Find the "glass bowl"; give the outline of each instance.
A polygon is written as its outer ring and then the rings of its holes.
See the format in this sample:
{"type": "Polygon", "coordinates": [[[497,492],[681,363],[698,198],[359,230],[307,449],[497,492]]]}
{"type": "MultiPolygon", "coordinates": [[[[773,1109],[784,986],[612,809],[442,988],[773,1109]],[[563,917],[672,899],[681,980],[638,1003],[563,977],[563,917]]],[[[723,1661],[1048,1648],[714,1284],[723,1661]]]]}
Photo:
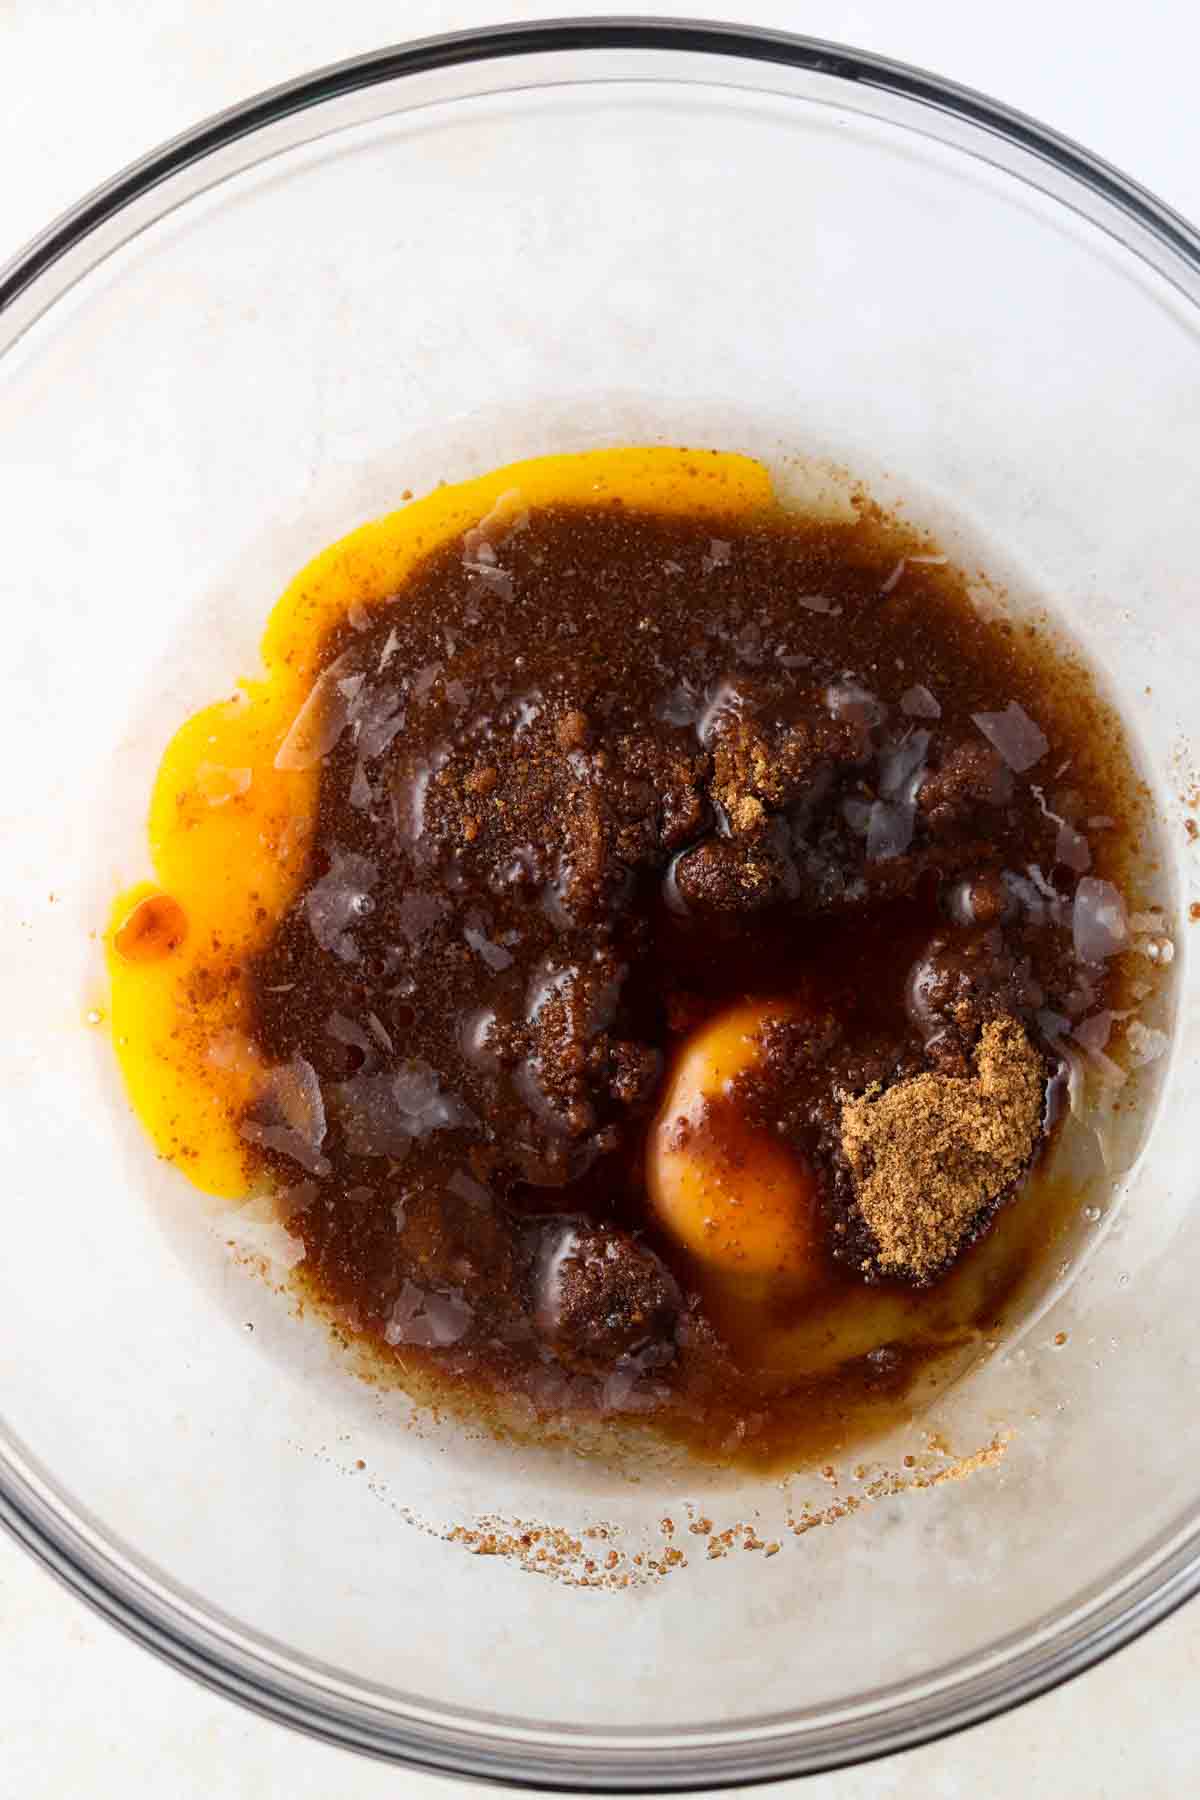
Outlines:
{"type": "Polygon", "coordinates": [[[3,747],[6,1032],[0,1058],[7,1200],[0,1315],[5,1384],[0,1503],[7,1525],[76,1591],[168,1660],[279,1720],[409,1764],[532,1785],[641,1791],[746,1782],[878,1756],[988,1716],[1080,1671],[1179,1604],[1200,1581],[1200,1427],[1195,1406],[1197,975],[1178,931],[1179,1031],[1139,1155],[1126,1144],[1112,1196],[1040,1312],[896,1440],[783,1486],[646,1465],[635,1482],[578,1458],[496,1445],[351,1378],[324,1333],[227,1249],[200,1197],[152,1155],[124,1107],[104,1029],[97,933],[115,890],[146,871],[143,814],[155,761],[174,723],[252,668],[268,605],[310,554],[398,498],[526,454],[617,441],[702,442],[864,477],[1021,595],[1047,605],[1101,667],[1129,722],[1163,823],[1162,880],[1187,916],[1200,656],[1195,539],[1200,448],[1200,243],[1188,226],[1122,176],[1032,122],[938,78],[832,45],[733,28],[595,20],[487,32],[384,51],[268,93],[175,140],[79,204],[0,277],[0,449],[5,497],[3,747]],[[628,1587],[577,1585],[612,1557],[628,1587]],[[942,1479],[989,1445],[969,1481],[942,1479]]]}

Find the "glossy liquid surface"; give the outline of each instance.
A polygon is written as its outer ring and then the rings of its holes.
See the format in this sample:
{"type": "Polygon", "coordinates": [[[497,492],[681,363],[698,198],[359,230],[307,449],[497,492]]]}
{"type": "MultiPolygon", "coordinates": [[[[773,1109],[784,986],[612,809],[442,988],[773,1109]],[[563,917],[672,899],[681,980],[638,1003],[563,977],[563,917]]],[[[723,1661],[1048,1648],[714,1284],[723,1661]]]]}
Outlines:
{"type": "Polygon", "coordinates": [[[977,1221],[976,1242],[930,1287],[879,1278],[838,1141],[839,1096],[936,1068],[969,1075],[972,1035],[990,1009],[1018,1015],[1045,1060],[1048,1140],[1059,1113],[1073,1031],[1112,1011],[1123,960],[1077,957],[1076,883],[1135,882],[1131,828],[1141,804],[1114,720],[1083,670],[1038,631],[985,621],[936,551],[862,503],[849,519],[795,518],[773,505],[763,471],[741,459],[630,451],[530,465],[490,492],[436,495],[445,532],[417,548],[419,509],[377,527],[371,568],[335,548],[275,619],[275,679],[221,715],[201,773],[186,729],[168,755],[156,805],[168,864],[193,880],[169,884],[189,928],[154,967],[112,939],[118,990],[144,1049],[154,1004],[174,1007],[173,1153],[204,1185],[238,1193],[265,1179],[278,1192],[304,1286],[383,1359],[501,1424],[644,1423],[705,1457],[769,1467],[827,1451],[906,1406],[921,1370],[997,1328],[1070,1219],[1073,1195],[1035,1173],[977,1221]],[[744,1070],[719,1086],[693,1122],[745,1182],[767,1156],[786,1222],[763,1256],[717,1255],[655,1206],[655,1147],[675,1071],[712,1022],[746,1014],[744,1070]],[[223,889],[196,887],[196,835],[224,832],[223,889]]]}

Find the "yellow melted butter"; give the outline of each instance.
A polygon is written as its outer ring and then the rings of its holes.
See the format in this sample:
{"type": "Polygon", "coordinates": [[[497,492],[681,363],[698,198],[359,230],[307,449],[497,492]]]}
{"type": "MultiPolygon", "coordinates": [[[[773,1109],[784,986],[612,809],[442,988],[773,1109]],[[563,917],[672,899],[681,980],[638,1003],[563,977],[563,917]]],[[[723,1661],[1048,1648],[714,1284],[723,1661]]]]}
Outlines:
{"type": "Polygon", "coordinates": [[[205,708],[184,723],[165,750],[152,792],[147,831],[153,876],[122,893],[114,903],[105,937],[114,1045],[131,1105],[161,1156],[178,1166],[198,1188],[221,1198],[243,1197],[251,1184],[238,1120],[264,1079],[261,1061],[240,1027],[246,1002],[242,967],[266,940],[293,899],[305,871],[320,770],[279,770],[274,758],[315,683],[323,642],[353,605],[368,606],[393,598],[422,559],[496,510],[615,501],[667,513],[744,515],[773,505],[771,478],[762,463],[739,454],[663,447],[631,447],[545,457],[514,463],[468,482],[445,487],[346,536],[313,559],[293,580],[271,611],[262,644],[263,674],[240,683],[236,696],[205,708]],[[156,961],[128,961],[116,947],[120,929],[140,902],[163,891],[183,906],[188,928],[181,946],[156,961]]]}

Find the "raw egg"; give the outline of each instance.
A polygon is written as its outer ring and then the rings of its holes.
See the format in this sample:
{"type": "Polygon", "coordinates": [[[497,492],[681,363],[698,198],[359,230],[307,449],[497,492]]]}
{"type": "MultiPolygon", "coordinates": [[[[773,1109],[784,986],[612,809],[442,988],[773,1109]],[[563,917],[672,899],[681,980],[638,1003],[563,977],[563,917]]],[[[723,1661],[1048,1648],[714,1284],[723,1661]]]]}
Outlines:
{"type": "Polygon", "coordinates": [[[798,1018],[800,1010],[785,1003],[747,1002],[727,1010],[699,1030],[683,1050],[649,1138],[647,1176],[649,1195],[658,1220],[678,1243],[715,1270],[737,1275],[803,1277],[816,1273],[815,1176],[804,1159],[764,1127],[747,1119],[731,1089],[736,1079],[762,1063],[762,1029],[772,1021],[798,1018]]]}

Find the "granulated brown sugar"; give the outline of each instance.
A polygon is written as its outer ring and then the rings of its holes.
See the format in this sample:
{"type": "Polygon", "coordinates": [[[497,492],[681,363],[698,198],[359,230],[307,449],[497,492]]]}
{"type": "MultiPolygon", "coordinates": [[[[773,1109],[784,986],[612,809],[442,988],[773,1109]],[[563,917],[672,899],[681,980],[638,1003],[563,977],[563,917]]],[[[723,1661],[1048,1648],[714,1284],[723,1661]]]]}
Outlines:
{"type": "Polygon", "coordinates": [[[1004,1017],[984,1025],[971,1078],[924,1074],[844,1103],[842,1115],[842,1146],[853,1173],[859,1206],[878,1244],[878,1267],[920,1280],[929,1278],[953,1256],[973,1219],[1018,1176],[1028,1163],[1042,1123],[1044,1064],[1018,1021],[1004,1017]]]}
{"type": "MultiPolygon", "coordinates": [[[[1032,1183],[988,1240],[1004,1165],[959,1198],[974,1216],[911,1258],[910,1295],[872,1280],[897,1235],[867,1224],[842,1142],[843,1100],[933,1075],[969,1097],[983,1025],[1005,1014],[1024,1024],[1057,1096],[1082,1053],[1114,1072],[1107,1027],[1126,1013],[1126,949],[1170,955],[1156,889],[1132,878],[1140,803],[1125,774],[1119,724],[1048,638],[977,606],[975,586],[907,528],[858,503],[838,520],[776,509],[762,470],[745,505],[716,497],[708,453],[672,454],[682,506],[647,505],[570,459],[391,520],[300,579],[271,633],[272,694],[204,717],[195,762],[173,752],[160,779],[178,885],[121,902],[117,934],[146,898],[179,905],[187,931],[154,938],[160,961],[130,961],[112,941],[117,981],[143,985],[111,1015],[138,1091],[153,1094],[157,1139],[199,1185],[269,1190],[237,1217],[242,1247],[276,1260],[381,1387],[399,1386],[497,1434],[561,1444],[623,1464],[684,1447],[706,1461],[772,1473],[851,1448],[930,1392],[1045,1274],[1078,1196],[1032,1183]]],[[[544,1568],[556,1546],[513,1529],[514,1552],[544,1568]]],[[[765,1523],[737,1538],[761,1557],[765,1523]]],[[[468,1546],[495,1555],[499,1525],[468,1546]]],[[[1145,1026],[1147,1055],[1167,1038],[1145,1026]]]]}
{"type": "MultiPolygon", "coordinates": [[[[903,1475],[886,1472],[872,1479],[856,1493],[847,1493],[827,1507],[813,1510],[807,1503],[800,1513],[789,1511],[788,1526],[797,1538],[818,1527],[834,1524],[861,1511],[865,1505],[893,1498],[903,1493],[935,1489],[947,1483],[962,1481],[977,1473],[997,1466],[1007,1452],[1013,1433],[1006,1431],[998,1433],[985,1445],[970,1455],[950,1460],[938,1467],[903,1475]]],[[[951,1457],[951,1452],[930,1439],[930,1450],[934,1455],[951,1457]]],[[[917,1459],[907,1455],[904,1460],[906,1468],[913,1467],[917,1459]]]]}

